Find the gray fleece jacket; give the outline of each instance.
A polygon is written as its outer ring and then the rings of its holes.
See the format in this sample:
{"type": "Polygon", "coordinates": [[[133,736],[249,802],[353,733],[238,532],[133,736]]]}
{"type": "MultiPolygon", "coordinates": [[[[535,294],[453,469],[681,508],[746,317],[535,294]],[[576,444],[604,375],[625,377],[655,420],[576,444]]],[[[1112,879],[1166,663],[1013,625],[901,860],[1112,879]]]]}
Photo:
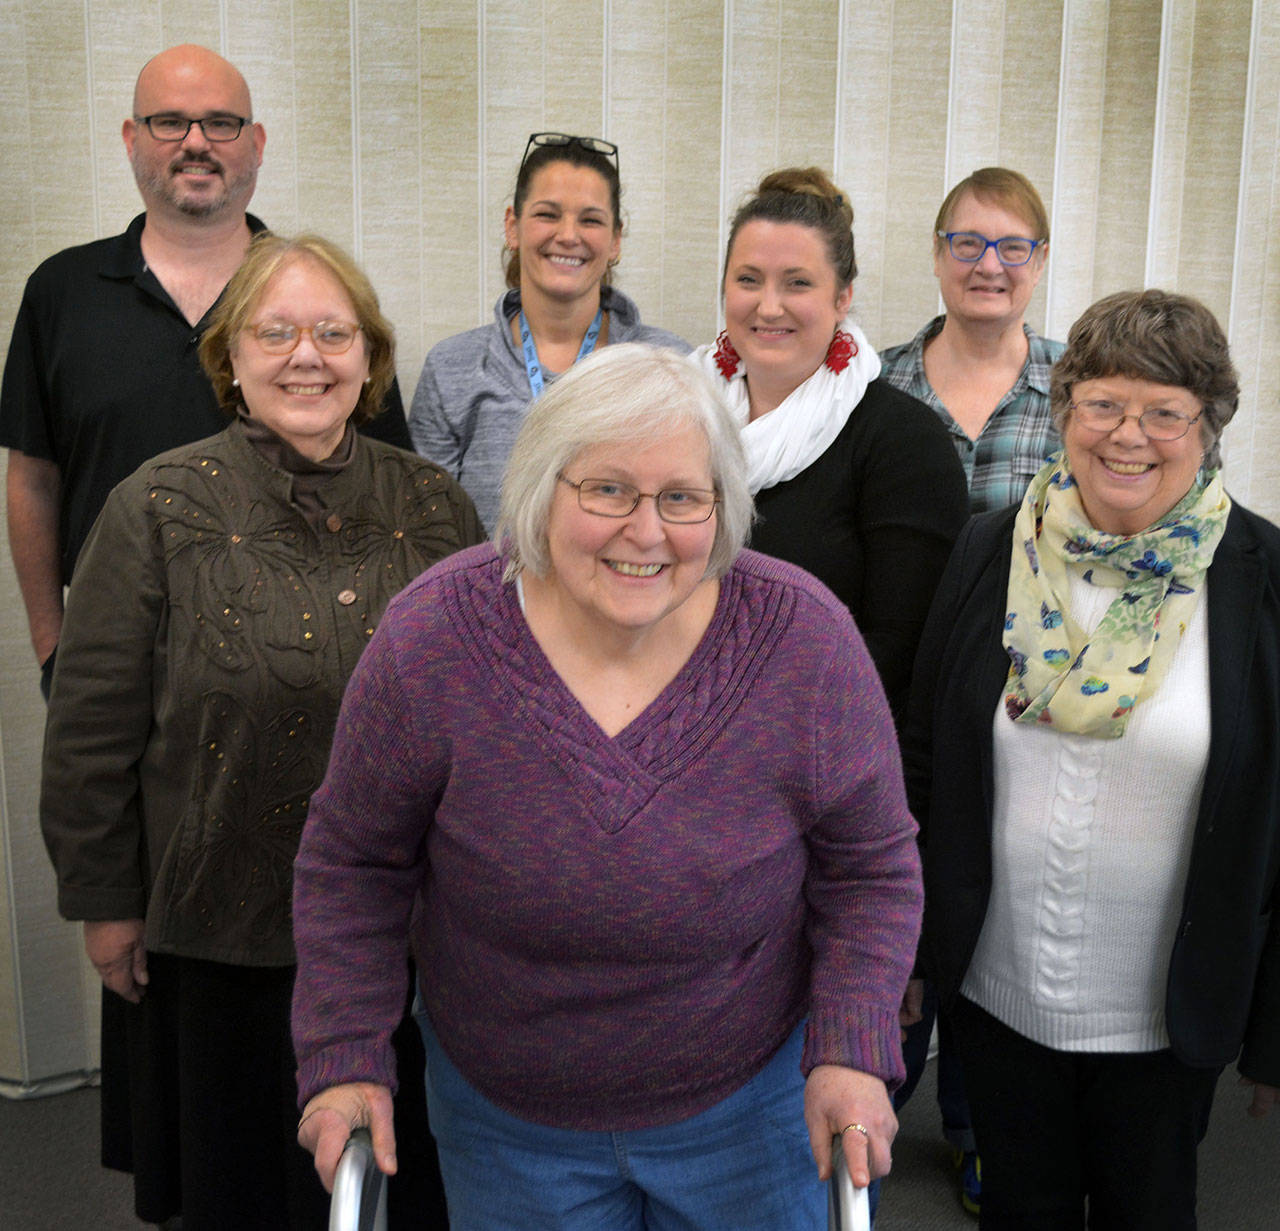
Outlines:
{"type": "MultiPolygon", "coordinates": [[[[408,426],[417,451],[457,478],[471,497],[485,529],[491,533],[497,520],[502,474],[532,396],[523,356],[513,340],[510,323],[520,308],[519,290],[509,290],[497,301],[493,322],[441,341],[428,353],[412,402],[408,426]]],[[[603,287],[602,304],[609,317],[609,343],[641,342],[689,353],[690,346],[671,332],[642,324],[636,304],[615,288],[603,287]]]]}

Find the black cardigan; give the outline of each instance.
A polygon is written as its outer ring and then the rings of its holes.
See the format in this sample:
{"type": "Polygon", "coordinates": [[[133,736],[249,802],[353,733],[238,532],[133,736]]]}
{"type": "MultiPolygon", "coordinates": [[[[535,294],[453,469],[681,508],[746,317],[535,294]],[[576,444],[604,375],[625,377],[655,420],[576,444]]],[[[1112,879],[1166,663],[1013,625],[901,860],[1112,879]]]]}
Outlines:
{"type": "MultiPolygon", "coordinates": [[[[1166,1022],[1174,1055],[1191,1066],[1226,1065],[1240,1053],[1240,1072],[1267,1085],[1280,1086],[1280,803],[1280,529],[1236,504],[1207,575],[1211,734],[1208,760],[1166,993],[1166,1022]]],[[[918,655],[910,718],[904,746],[910,803],[921,828],[926,888],[923,963],[947,1003],[957,995],[980,934],[991,889],[992,722],[1009,668],[1002,640],[1015,508],[975,518],[961,535],[937,592],[918,655]]]]}
{"type": "Polygon", "coordinates": [[[834,442],[810,466],[790,480],[759,491],[755,499],[759,517],[749,546],[804,568],[828,586],[851,611],[875,663],[899,727],[904,715],[916,649],[934,591],[953,543],[969,512],[964,472],[944,424],[926,405],[881,380],[872,381],[834,442]]]}

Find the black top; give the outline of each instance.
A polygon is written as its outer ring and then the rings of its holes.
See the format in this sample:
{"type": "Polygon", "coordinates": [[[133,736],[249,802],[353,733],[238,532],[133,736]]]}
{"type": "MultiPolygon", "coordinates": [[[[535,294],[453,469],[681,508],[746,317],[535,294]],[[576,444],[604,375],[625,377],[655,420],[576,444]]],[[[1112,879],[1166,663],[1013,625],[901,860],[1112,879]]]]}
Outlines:
{"type": "MultiPolygon", "coordinates": [[[[144,261],[140,245],[145,216],[136,216],[124,234],[64,250],[43,262],[29,278],[16,320],[0,389],[0,444],[33,457],[56,461],[62,478],[60,529],[63,582],[68,582],[84,541],[110,490],[152,456],[223,431],[228,423],[198,362],[197,347],[213,309],[192,328],[144,261]]],[[[411,449],[398,388],[393,385],[384,412],[363,429],[369,436],[411,449]]],[[[267,229],[258,218],[246,216],[254,233],[267,229]]]]}
{"type": "Polygon", "coordinates": [[[755,498],[759,516],[750,546],[800,566],[819,578],[849,607],[877,666],[896,720],[903,716],[918,639],[952,544],[968,517],[968,495],[963,471],[943,423],[922,403],[880,379],[872,381],[837,438],[817,460],[792,479],[760,491],[755,498]]]}

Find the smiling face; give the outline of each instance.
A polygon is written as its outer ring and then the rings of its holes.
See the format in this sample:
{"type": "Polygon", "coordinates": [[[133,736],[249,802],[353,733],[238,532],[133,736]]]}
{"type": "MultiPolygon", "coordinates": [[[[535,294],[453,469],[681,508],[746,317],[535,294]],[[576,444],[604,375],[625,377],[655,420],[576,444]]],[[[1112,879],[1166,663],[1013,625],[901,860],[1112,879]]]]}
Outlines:
{"type": "MultiPolygon", "coordinates": [[[[672,524],[659,519],[654,501],[643,497],[634,511],[625,518],[608,518],[581,510],[575,490],[563,482],[556,485],[547,528],[550,563],[549,581],[579,623],[611,636],[620,630],[636,632],[655,628],[685,603],[705,578],[715,535],[717,515],[697,524],[672,524]]],[[[584,449],[564,469],[564,477],[577,484],[585,479],[614,479],[651,494],[671,488],[713,488],[707,440],[700,430],[689,426],[652,445],[602,444],[584,449]]]]}
{"type": "Polygon", "coordinates": [[[545,164],[532,175],[519,218],[509,206],[504,227],[509,248],[519,253],[521,297],[539,294],[567,301],[596,294],[611,261],[620,254],[621,233],[612,209],[610,185],[597,170],[560,161],[545,164]]]}
{"type": "Polygon", "coordinates": [[[318,352],[309,333],[302,333],[294,350],[286,355],[266,353],[252,332],[265,324],[280,323],[309,329],[321,321],[359,322],[356,311],[346,291],[333,275],[312,259],[301,257],[290,261],[269,281],[230,352],[231,365],[247,411],[308,458],[319,461],[331,455],[343,438],[346,422],[354,410],[369,370],[363,332],[358,333],[349,351],[335,356],[318,352]]]}
{"type": "MultiPolygon", "coordinates": [[[[1003,266],[992,248],[988,248],[977,263],[965,263],[952,258],[946,240],[938,240],[934,249],[934,269],[948,316],[962,323],[1020,327],[1032,294],[1043,272],[1045,247],[1039,245],[1025,266],[1003,266]]],[[[1001,206],[965,192],[958,199],[945,228],[947,232],[970,231],[994,240],[1010,236],[1038,239],[1032,223],[1001,206]]]]}
{"type": "MultiPolygon", "coordinates": [[[[234,141],[212,143],[195,124],[181,141],[157,141],[146,126],[130,118],[124,121],[122,135],[137,184],[149,212],[168,212],[190,218],[216,217],[228,211],[243,212],[254,192],[266,134],[260,124],[246,124],[234,141]]],[[[250,94],[242,76],[227,61],[201,47],[183,46],[169,49],[150,60],[139,76],[134,97],[134,115],[172,114],[190,119],[217,116],[251,116],[250,94]]]]}
{"type": "MultiPolygon", "coordinates": [[[[1094,527],[1108,534],[1135,535],[1158,521],[1189,492],[1202,461],[1205,446],[1198,423],[1182,439],[1170,441],[1148,440],[1134,417],[1128,417],[1110,433],[1085,428],[1070,411],[1063,432],[1064,447],[1087,516],[1094,527]]],[[[1113,376],[1078,382],[1071,390],[1071,401],[1104,400],[1123,405],[1126,416],[1136,416],[1151,408],[1172,409],[1191,419],[1201,412],[1202,403],[1187,389],[1129,377],[1113,376]]]]}
{"type": "Polygon", "coordinates": [[[731,343],[743,361],[755,411],[758,396],[764,409],[771,409],[815,372],[823,361],[834,334],[849,309],[853,286],[839,287],[821,232],[804,224],[755,219],[740,226],[727,259],[724,288],[725,324],[731,343]]]}

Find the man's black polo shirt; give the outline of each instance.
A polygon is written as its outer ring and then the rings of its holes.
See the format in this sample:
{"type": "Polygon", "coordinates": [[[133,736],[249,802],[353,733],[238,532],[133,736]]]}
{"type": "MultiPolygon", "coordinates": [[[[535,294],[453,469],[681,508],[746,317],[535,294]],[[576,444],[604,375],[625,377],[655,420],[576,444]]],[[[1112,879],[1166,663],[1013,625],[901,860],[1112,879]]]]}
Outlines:
{"type": "MultiPolygon", "coordinates": [[[[68,582],[80,549],[110,490],[151,456],[220,432],[227,424],[198,361],[197,346],[210,314],[192,328],[142,259],[140,240],[146,215],[137,216],[124,234],[67,249],[45,260],[30,277],[14,326],[0,391],[0,445],[58,463],[62,480],[60,532],[63,582],[68,582]]],[[[411,449],[398,387],[393,386],[384,412],[363,429],[369,436],[411,449]]],[[[248,224],[255,233],[266,229],[262,221],[248,214],[248,224]]]]}

